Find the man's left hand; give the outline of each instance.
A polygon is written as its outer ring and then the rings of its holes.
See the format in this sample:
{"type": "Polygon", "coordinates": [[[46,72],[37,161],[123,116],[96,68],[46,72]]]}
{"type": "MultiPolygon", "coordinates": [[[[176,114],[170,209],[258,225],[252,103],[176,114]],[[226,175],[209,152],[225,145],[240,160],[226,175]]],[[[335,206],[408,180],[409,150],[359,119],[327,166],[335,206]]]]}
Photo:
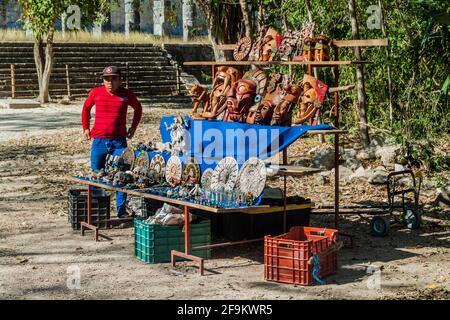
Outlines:
{"type": "Polygon", "coordinates": [[[132,139],[135,133],[136,129],[136,128],[131,127],[128,131],[127,133],[127,137],[128,139],[132,139]]]}

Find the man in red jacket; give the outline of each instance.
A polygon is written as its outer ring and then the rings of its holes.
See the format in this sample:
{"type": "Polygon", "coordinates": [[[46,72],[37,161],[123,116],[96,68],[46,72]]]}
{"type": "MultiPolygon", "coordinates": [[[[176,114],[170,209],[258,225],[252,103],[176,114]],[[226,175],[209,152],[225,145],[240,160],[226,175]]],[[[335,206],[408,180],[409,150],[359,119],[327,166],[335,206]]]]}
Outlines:
{"type": "MultiPolygon", "coordinates": [[[[86,139],[93,139],[91,151],[91,170],[98,171],[105,167],[106,156],[113,153],[117,149],[123,149],[127,147],[127,143],[126,138],[132,139],[142,116],[142,107],[136,96],[129,90],[121,86],[121,70],[115,66],[108,66],[102,72],[103,86],[93,88],[90,92],[83,106],[82,113],[82,126],[86,139]],[[127,131],[126,126],[128,105],[134,109],[134,114],[131,126],[127,131]],[[91,108],[95,105],[95,118],[93,127],[90,129],[91,108]]],[[[116,192],[116,200],[117,214],[119,218],[126,216],[126,193],[116,192]]]]}

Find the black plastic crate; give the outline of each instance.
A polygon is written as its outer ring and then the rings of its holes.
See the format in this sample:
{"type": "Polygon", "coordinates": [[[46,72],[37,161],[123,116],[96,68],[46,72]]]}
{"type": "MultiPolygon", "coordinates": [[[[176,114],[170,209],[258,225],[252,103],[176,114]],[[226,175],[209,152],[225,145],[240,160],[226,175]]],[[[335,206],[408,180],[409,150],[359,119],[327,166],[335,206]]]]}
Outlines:
{"type": "MultiPolygon", "coordinates": [[[[239,212],[232,213],[212,214],[208,212],[194,209],[189,212],[211,220],[211,235],[213,239],[224,238],[231,241],[236,241],[240,240],[261,238],[267,235],[278,235],[283,233],[283,215],[282,211],[274,213],[258,214],[239,213],[239,212]]],[[[310,208],[287,211],[286,218],[287,230],[294,226],[309,226],[310,222],[310,208]]]]}
{"type": "MultiPolygon", "coordinates": [[[[80,230],[80,223],[84,221],[87,222],[87,190],[81,189],[73,189],[68,191],[68,220],[71,225],[73,230],[80,230]]],[[[110,193],[104,190],[96,189],[91,192],[91,209],[92,225],[96,226],[101,229],[108,229],[108,224],[106,220],[110,219],[110,193]]]]}

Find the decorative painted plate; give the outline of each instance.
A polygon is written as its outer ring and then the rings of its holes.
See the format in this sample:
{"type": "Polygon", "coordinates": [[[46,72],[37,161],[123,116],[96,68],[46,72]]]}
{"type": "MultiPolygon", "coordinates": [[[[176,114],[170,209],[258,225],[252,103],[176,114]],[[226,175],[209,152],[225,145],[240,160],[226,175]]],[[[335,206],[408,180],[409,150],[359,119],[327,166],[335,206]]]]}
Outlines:
{"type": "Polygon", "coordinates": [[[239,173],[239,178],[240,182],[239,185],[241,192],[245,193],[249,192],[253,193],[255,198],[259,196],[263,191],[265,186],[267,173],[265,165],[263,161],[255,157],[251,157],[244,163],[239,173]]]}
{"type": "Polygon", "coordinates": [[[173,187],[179,184],[180,184],[182,176],[183,168],[182,163],[179,157],[177,156],[171,156],[168,160],[166,165],[166,169],[165,173],[166,181],[173,187]]]}
{"type": "Polygon", "coordinates": [[[149,166],[149,172],[153,177],[153,179],[157,181],[161,181],[165,175],[165,170],[166,164],[164,159],[160,154],[156,154],[152,159],[149,166]]]}
{"type": "Polygon", "coordinates": [[[135,168],[137,167],[141,167],[146,173],[149,169],[150,165],[150,159],[147,152],[143,150],[143,151],[140,152],[136,158],[134,166],[135,168]]]}
{"type": "Polygon", "coordinates": [[[212,175],[211,182],[211,190],[218,192],[222,189],[225,191],[232,191],[234,188],[238,178],[238,166],[237,162],[234,158],[230,157],[226,157],[220,161],[217,165],[212,175]]]}
{"type": "Polygon", "coordinates": [[[207,168],[203,173],[201,177],[201,185],[202,189],[206,190],[210,190],[211,186],[211,181],[214,170],[210,168],[207,168]]]}
{"type": "Polygon", "coordinates": [[[200,181],[200,168],[193,157],[186,162],[183,172],[182,177],[183,184],[184,183],[198,184],[200,181]]]}
{"type": "Polygon", "coordinates": [[[122,152],[120,157],[122,158],[125,164],[130,166],[130,170],[132,170],[134,166],[135,158],[135,156],[134,149],[130,147],[127,148],[122,151],[122,152]]]}

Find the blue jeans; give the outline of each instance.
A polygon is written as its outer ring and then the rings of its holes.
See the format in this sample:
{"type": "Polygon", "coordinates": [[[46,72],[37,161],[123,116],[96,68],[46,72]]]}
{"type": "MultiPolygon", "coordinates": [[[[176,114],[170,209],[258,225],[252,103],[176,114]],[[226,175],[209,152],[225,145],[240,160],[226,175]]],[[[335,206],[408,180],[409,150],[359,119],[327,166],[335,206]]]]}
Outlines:
{"type": "MultiPolygon", "coordinates": [[[[116,138],[112,139],[102,138],[94,138],[92,143],[91,152],[91,169],[94,171],[98,171],[104,168],[106,160],[106,156],[113,153],[116,149],[122,149],[127,147],[126,137],[122,138],[116,138]]],[[[116,206],[118,218],[126,214],[126,194],[122,192],[116,192],[116,206]]]]}

